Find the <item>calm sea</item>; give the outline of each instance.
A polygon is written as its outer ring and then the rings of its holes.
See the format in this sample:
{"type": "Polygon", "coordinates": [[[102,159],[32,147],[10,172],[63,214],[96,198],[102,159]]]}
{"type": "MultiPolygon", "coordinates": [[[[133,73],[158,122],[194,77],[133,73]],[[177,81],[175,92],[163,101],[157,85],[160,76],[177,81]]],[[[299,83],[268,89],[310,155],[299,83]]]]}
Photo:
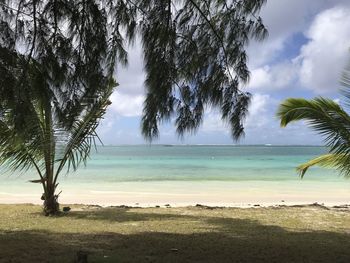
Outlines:
{"type": "MultiPolygon", "coordinates": [[[[295,170],[296,166],[308,160],[326,152],[326,148],[322,147],[268,146],[188,146],[155,145],[151,146],[112,146],[99,147],[97,151],[93,153],[86,167],[79,170],[65,179],[75,183],[87,181],[104,182],[108,183],[128,181],[201,181],[213,180],[226,181],[245,181],[249,180],[272,181],[299,180],[295,170]]],[[[325,181],[344,181],[333,171],[314,167],[307,175],[304,180],[325,181]]]]}
{"type": "MultiPolygon", "coordinates": [[[[309,191],[319,195],[327,193],[331,196],[337,193],[343,196],[350,196],[350,181],[340,177],[334,170],[312,168],[301,181],[294,167],[308,160],[326,152],[326,148],[310,146],[187,146],[158,145],[144,146],[112,146],[98,147],[97,152],[92,154],[87,166],[80,169],[75,173],[61,176],[60,186],[69,196],[106,194],[111,193],[122,195],[124,193],[166,194],[183,195],[194,193],[203,194],[220,193],[221,189],[228,192],[232,191],[244,193],[267,195],[274,195],[278,198],[285,193],[295,197],[303,191],[309,191]]],[[[29,179],[37,179],[35,173],[29,172],[25,174],[3,174],[0,178],[0,202],[4,202],[12,195],[14,202],[21,196],[38,196],[41,191],[40,186],[28,182],[29,179]]]]}

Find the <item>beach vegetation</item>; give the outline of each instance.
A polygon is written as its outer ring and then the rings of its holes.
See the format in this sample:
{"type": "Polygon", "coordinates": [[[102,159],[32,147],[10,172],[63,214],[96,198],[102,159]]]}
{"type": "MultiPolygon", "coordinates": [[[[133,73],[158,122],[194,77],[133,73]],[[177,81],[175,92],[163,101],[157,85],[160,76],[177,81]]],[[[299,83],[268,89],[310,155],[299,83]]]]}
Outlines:
{"type": "Polygon", "coordinates": [[[119,0],[91,1],[50,0],[46,1],[30,0],[0,0],[0,138],[0,164],[12,170],[22,170],[35,169],[40,177],[32,182],[42,183],[43,189],[44,210],[46,214],[54,214],[58,211],[57,192],[58,176],[65,169],[76,169],[80,163],[86,161],[97,136],[95,132],[99,121],[105,112],[115,84],[114,78],[117,73],[117,65],[128,65],[127,47],[139,39],[142,45],[146,77],[145,83],[146,91],[142,121],[142,133],[148,140],[157,137],[159,123],[174,118],[178,134],[182,135],[187,131],[196,131],[201,124],[206,106],[217,107],[221,112],[222,118],[229,123],[233,139],[237,139],[244,134],[243,122],[248,110],[250,94],[240,88],[249,81],[246,47],[250,39],[263,40],[268,34],[258,13],[267,0],[209,1],[188,0],[180,1],[141,1],[119,0]]]}
{"type": "Polygon", "coordinates": [[[350,257],[350,244],[349,231],[350,227],[349,208],[329,208],[318,205],[291,207],[228,208],[201,207],[155,208],[102,207],[94,206],[70,205],[72,209],[69,213],[53,218],[41,217],[39,206],[29,205],[0,205],[0,260],[7,262],[74,262],[78,254],[87,256],[87,262],[240,262],[348,262],[350,257]]]}
{"type": "MultiPolygon", "coordinates": [[[[146,79],[145,84],[146,91],[141,125],[143,134],[147,139],[151,140],[159,135],[158,125],[162,122],[174,119],[177,132],[180,136],[187,132],[195,132],[202,123],[205,107],[217,108],[221,114],[222,119],[228,123],[233,138],[237,139],[244,134],[243,122],[247,114],[251,94],[241,89],[249,80],[246,47],[250,40],[262,41],[268,34],[259,13],[266,0],[239,0],[235,1],[207,0],[179,0],[156,1],[106,0],[102,1],[68,0],[49,0],[45,1],[31,0],[0,0],[0,47],[23,54],[29,62],[32,59],[47,66],[47,77],[52,85],[61,87],[63,81],[68,89],[79,91],[85,89],[93,76],[96,81],[103,75],[114,76],[118,65],[128,65],[127,47],[137,42],[142,46],[146,79]]],[[[19,72],[10,72],[11,77],[18,77],[19,72]]],[[[99,83],[94,83],[90,88],[96,87],[99,83]]]]}
{"type": "Polygon", "coordinates": [[[350,105],[350,68],[344,71],[342,81],[343,87],[341,91],[343,100],[341,105],[335,100],[319,97],[313,99],[293,98],[287,99],[281,103],[278,109],[277,115],[280,120],[281,127],[285,127],[292,122],[303,120],[311,128],[323,136],[326,145],[329,150],[328,153],[315,158],[297,167],[297,169],[302,178],[311,166],[318,166],[328,168],[334,168],[339,171],[342,175],[348,178],[350,177],[350,117],[347,111],[350,105]]]}
{"type": "Polygon", "coordinates": [[[0,49],[0,62],[4,55],[9,62],[5,65],[0,63],[0,72],[9,75],[8,71],[26,72],[8,80],[6,85],[0,85],[0,91],[3,96],[0,101],[0,167],[14,171],[26,171],[33,168],[38,174],[38,179],[32,180],[33,183],[40,183],[43,188],[44,211],[46,215],[56,214],[59,210],[58,196],[57,189],[59,176],[65,171],[76,170],[80,163],[85,163],[92,147],[97,139],[96,129],[107,108],[110,103],[109,98],[116,84],[113,79],[101,78],[94,80],[99,84],[92,89],[82,90],[78,93],[71,89],[54,86],[50,81],[47,70],[47,64],[38,63],[33,59],[28,62],[26,57],[4,49],[0,49]],[[25,69],[21,66],[29,64],[25,69]]]}

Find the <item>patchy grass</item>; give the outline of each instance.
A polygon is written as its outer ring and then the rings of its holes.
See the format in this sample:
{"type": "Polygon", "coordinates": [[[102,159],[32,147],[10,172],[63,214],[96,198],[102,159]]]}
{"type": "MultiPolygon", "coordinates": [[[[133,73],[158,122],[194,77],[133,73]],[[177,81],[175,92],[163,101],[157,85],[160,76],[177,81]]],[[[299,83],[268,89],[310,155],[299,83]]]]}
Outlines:
{"type": "Polygon", "coordinates": [[[33,205],[0,205],[0,262],[72,262],[79,249],[88,253],[89,262],[350,262],[350,209],[328,209],[313,206],[305,207],[253,208],[223,208],[209,209],[205,207],[165,208],[104,208],[74,205],[71,211],[59,217],[44,217],[41,213],[41,207],[33,205]]]}

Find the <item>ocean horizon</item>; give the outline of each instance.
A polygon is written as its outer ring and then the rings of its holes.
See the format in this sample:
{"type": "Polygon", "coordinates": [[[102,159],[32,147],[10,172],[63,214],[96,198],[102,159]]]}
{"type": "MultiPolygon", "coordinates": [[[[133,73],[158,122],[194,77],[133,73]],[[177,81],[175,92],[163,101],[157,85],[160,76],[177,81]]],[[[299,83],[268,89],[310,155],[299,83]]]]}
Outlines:
{"type": "MultiPolygon", "coordinates": [[[[149,205],[161,203],[171,203],[177,205],[182,205],[199,203],[212,204],[234,204],[292,202],[290,203],[316,202],[341,203],[350,200],[350,181],[340,176],[333,170],[312,167],[301,181],[296,171],[296,166],[328,151],[326,147],[313,145],[307,146],[295,145],[291,146],[273,145],[185,145],[151,144],[149,145],[129,145],[97,146],[97,152],[93,151],[86,167],[82,166],[75,172],[60,177],[58,190],[63,192],[59,198],[65,202],[74,202],[108,204],[140,204],[149,205]]],[[[38,178],[34,171],[23,173],[12,173],[6,172],[1,175],[0,194],[0,203],[12,202],[37,202],[42,190],[40,185],[27,182],[38,178]]]]}

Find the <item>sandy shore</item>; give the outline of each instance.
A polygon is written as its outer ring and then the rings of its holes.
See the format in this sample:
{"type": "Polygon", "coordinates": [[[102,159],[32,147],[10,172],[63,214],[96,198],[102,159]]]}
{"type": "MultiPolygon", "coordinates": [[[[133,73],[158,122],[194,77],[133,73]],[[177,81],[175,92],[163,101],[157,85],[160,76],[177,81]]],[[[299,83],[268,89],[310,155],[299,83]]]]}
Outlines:
{"type": "MultiPolygon", "coordinates": [[[[120,183],[111,185],[107,183],[98,185],[94,184],[84,184],[78,185],[70,184],[62,185],[58,190],[62,192],[59,198],[60,203],[73,204],[92,204],[104,206],[115,206],[122,205],[148,207],[169,204],[174,207],[185,206],[189,206],[199,204],[211,206],[244,207],[248,207],[256,205],[266,206],[281,205],[292,205],[317,203],[329,206],[348,204],[350,203],[350,189],[348,184],[331,184],[333,183],[316,184],[312,182],[303,181],[291,183],[237,182],[160,182],[120,183]]],[[[25,203],[42,204],[40,199],[42,191],[41,186],[30,184],[25,187],[14,185],[6,187],[0,185],[0,203],[4,204],[25,203]]]]}
{"type": "MultiPolygon", "coordinates": [[[[340,195],[331,197],[327,196],[304,195],[300,196],[288,194],[272,195],[260,195],[256,196],[247,194],[223,194],[219,195],[209,194],[205,195],[195,194],[185,194],[147,193],[121,192],[105,192],[101,193],[91,192],[75,194],[69,192],[61,195],[59,199],[60,203],[69,204],[82,204],[106,206],[116,206],[125,205],[130,206],[149,207],[169,205],[175,207],[192,206],[198,204],[210,206],[241,207],[264,206],[287,205],[297,205],[317,203],[327,206],[332,206],[349,204],[350,200],[348,196],[340,195]]],[[[30,194],[9,194],[0,193],[0,203],[5,204],[17,204],[24,203],[41,204],[40,195],[30,194]]]]}

